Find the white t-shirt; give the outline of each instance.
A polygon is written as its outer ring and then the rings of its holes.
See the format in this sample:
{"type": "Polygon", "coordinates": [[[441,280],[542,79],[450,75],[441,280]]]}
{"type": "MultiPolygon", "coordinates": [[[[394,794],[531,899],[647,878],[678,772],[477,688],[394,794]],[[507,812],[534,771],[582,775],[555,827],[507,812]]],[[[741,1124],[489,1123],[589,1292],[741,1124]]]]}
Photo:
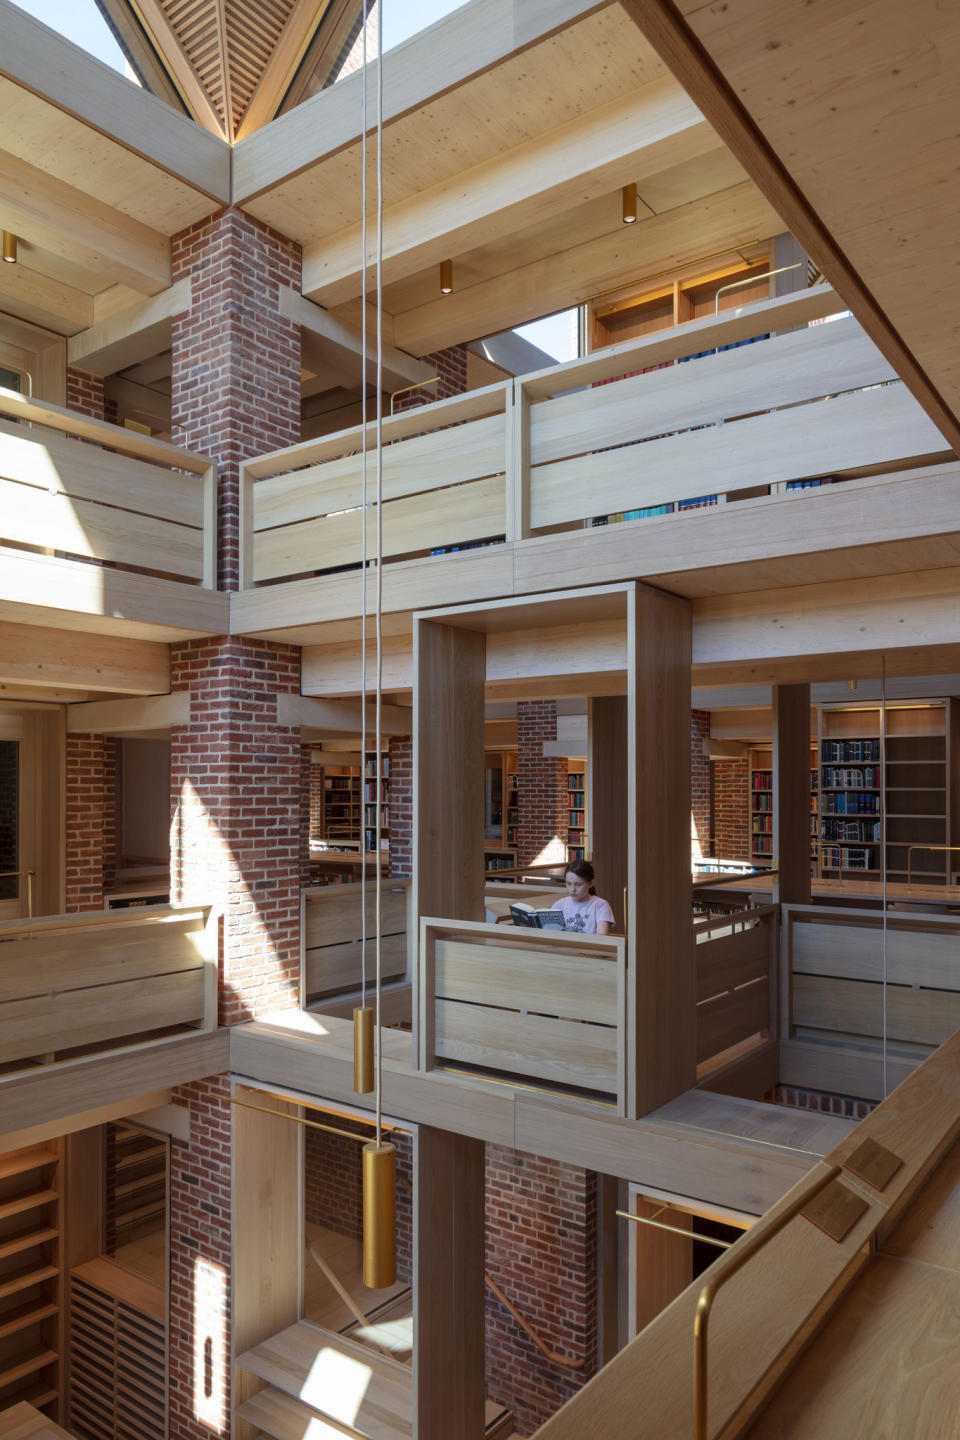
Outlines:
{"type": "Polygon", "coordinates": [[[590,934],[597,934],[598,923],[604,922],[614,924],[614,915],[611,907],[607,901],[598,896],[590,896],[586,901],[578,902],[569,895],[553,903],[551,908],[561,910],[564,915],[566,930],[590,934]]]}

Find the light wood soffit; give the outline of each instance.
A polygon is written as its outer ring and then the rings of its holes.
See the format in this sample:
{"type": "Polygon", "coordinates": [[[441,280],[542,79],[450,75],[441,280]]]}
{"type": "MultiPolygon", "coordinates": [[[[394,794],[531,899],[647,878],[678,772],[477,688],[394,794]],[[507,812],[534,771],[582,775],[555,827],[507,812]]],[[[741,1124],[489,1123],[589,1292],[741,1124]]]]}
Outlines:
{"type": "MultiPolygon", "coordinates": [[[[362,366],[362,335],[360,330],[318,306],[289,287],[280,290],[280,314],[302,327],[310,336],[315,337],[314,355],[343,371],[343,381],[360,381],[362,366]]],[[[395,389],[433,379],[436,372],[431,366],[388,344],[383,345],[383,376],[387,388],[395,389]]],[[[368,380],[376,380],[376,361],[368,358],[366,372],[368,380]]]]}
{"type": "MultiPolygon", "coordinates": [[[[645,174],[652,174],[716,148],[717,138],[675,81],[667,76],[623,97],[618,97],[551,131],[396,204],[384,216],[384,284],[529,225],[559,215],[573,206],[612,192],[645,174]]],[[[303,292],[333,306],[359,292],[360,227],[354,224],[305,248],[303,292]]]]}
{"type": "Polygon", "coordinates": [[[496,333],[545,313],[567,308],[597,293],[622,285],[640,274],[679,267],[702,257],[778,233],[783,228],[781,219],[750,180],[626,227],[618,221],[613,231],[472,286],[395,315],[395,341],[403,347],[421,355],[453,343],[496,333]]]}
{"type": "Polygon", "coordinates": [[[169,349],[173,315],[188,311],[191,303],[191,277],[184,277],[164,291],[148,300],[139,302],[96,324],[91,323],[83,333],[73,336],[68,345],[68,364],[91,374],[108,376],[169,349]]]}
{"type": "Polygon", "coordinates": [[[0,633],[0,680],[6,683],[24,682],[36,686],[70,687],[142,695],[167,693],[169,689],[169,653],[167,645],[157,642],[102,636],[66,634],[50,629],[7,622],[0,633]]]}
{"type": "Polygon", "coordinates": [[[862,325],[954,448],[960,450],[960,377],[952,316],[940,297],[952,291],[954,239],[960,211],[953,182],[960,152],[955,119],[960,98],[956,25],[951,12],[933,10],[918,35],[915,15],[894,0],[844,6],[833,25],[815,24],[809,7],[770,7],[761,0],[736,0],[719,8],[690,0],[620,0],[623,6],[803,245],[851,307],[862,325]],[[904,196],[897,207],[890,206],[890,195],[904,196]]]}
{"type": "MultiPolygon", "coordinates": [[[[385,125],[523,52],[583,18],[610,7],[611,0],[591,4],[589,0],[484,0],[461,9],[385,55],[383,77],[385,125]]],[[[359,139],[361,75],[357,72],[284,114],[254,134],[240,140],[234,156],[234,202],[246,206],[253,199],[359,139]]]]}
{"type": "Polygon", "coordinates": [[[86,268],[109,283],[120,283],[147,294],[154,294],[171,284],[170,243],[166,236],[59,179],[7,152],[0,151],[0,219],[5,229],[51,253],[86,268]]]}
{"type": "Polygon", "coordinates": [[[4,41],[0,56],[1,74],[177,179],[182,189],[193,189],[221,204],[230,202],[230,149],[221,138],[207,134],[165,102],[149,94],[29,16],[8,0],[0,0],[0,26],[4,41]]]}
{"type": "Polygon", "coordinates": [[[19,319],[55,332],[62,336],[71,336],[88,327],[93,321],[93,299],[88,293],[63,283],[32,269],[25,263],[0,266],[0,310],[19,319]]]}

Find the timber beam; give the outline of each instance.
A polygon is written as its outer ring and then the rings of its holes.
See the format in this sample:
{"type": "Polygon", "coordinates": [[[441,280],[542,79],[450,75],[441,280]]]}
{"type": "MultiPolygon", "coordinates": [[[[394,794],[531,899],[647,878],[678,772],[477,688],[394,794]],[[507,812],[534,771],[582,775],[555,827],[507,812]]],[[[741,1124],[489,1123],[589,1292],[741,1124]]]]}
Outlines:
{"type": "Polygon", "coordinates": [[[0,683],[12,686],[24,684],[36,687],[69,688],[146,695],[167,693],[170,686],[169,649],[165,643],[100,635],[67,634],[57,629],[6,623],[0,631],[0,683]]]}
{"type": "Polygon", "coordinates": [[[68,343],[68,364],[91,374],[102,376],[114,375],[117,371],[149,359],[170,348],[173,316],[189,310],[191,303],[191,282],[189,277],[184,277],[152,298],[136,303],[97,323],[90,323],[83,333],[74,335],[68,343]]]}

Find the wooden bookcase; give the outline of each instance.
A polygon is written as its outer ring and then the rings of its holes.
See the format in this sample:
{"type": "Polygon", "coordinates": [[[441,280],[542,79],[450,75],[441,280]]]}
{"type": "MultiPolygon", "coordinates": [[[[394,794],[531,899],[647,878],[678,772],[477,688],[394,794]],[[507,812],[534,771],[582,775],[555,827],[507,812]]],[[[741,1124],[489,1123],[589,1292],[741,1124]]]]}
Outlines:
{"type": "Polygon", "coordinates": [[[325,769],[323,783],[323,837],[329,842],[343,842],[355,845],[359,844],[361,836],[361,784],[358,770],[342,767],[335,769],[325,769]]]}
{"type": "Polygon", "coordinates": [[[958,805],[954,795],[960,702],[948,699],[888,705],[886,713],[886,806],[884,811],[880,707],[876,706],[822,707],[819,718],[821,799],[818,873],[829,878],[849,878],[860,874],[879,881],[885,844],[888,879],[902,884],[910,878],[922,884],[948,883],[952,873],[960,869],[960,854],[945,849],[958,840],[958,805]]]}
{"type": "Polygon", "coordinates": [[[61,1312],[61,1156],[57,1141],[0,1155],[0,1410],[25,1401],[57,1418],[60,1398],[61,1312]]]}
{"type": "MultiPolygon", "coordinates": [[[[771,749],[756,748],[749,751],[749,792],[751,859],[761,865],[770,864],[774,853],[773,816],[773,774],[771,749]]],[[[816,863],[818,836],[819,786],[816,746],[810,749],[810,852],[812,861],[816,863]]]]}
{"type": "Polygon", "coordinates": [[[381,797],[379,821],[377,815],[377,757],[375,752],[368,752],[365,758],[363,781],[363,850],[372,854],[380,849],[383,841],[389,841],[389,807],[390,779],[389,756],[385,753],[380,756],[381,797]]]}
{"type": "Polygon", "coordinates": [[[584,770],[568,771],[567,783],[568,817],[567,844],[566,857],[568,862],[586,858],[586,774],[584,770]]]}

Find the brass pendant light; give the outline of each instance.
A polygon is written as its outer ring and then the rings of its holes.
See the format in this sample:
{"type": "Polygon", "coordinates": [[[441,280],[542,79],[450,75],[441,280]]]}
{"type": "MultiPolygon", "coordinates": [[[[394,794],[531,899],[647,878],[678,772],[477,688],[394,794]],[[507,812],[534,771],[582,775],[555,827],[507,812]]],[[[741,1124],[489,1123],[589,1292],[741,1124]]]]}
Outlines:
{"type": "Polygon", "coordinates": [[[18,260],[18,238],[15,233],[4,230],[2,233],[2,258],[4,262],[9,263],[16,264],[18,260]]]}
{"type": "Polygon", "coordinates": [[[362,1151],[363,1220],[363,1284],[371,1289],[382,1289],[396,1283],[395,1176],[396,1147],[392,1143],[381,1141],[364,1144],[362,1151]]]}
{"type": "Polygon", "coordinates": [[[375,1087],[375,1064],[374,1011],[369,1007],[363,1006],[353,1009],[354,1067],[354,1076],[353,1087],[356,1094],[365,1094],[372,1092],[375,1087]]]}

